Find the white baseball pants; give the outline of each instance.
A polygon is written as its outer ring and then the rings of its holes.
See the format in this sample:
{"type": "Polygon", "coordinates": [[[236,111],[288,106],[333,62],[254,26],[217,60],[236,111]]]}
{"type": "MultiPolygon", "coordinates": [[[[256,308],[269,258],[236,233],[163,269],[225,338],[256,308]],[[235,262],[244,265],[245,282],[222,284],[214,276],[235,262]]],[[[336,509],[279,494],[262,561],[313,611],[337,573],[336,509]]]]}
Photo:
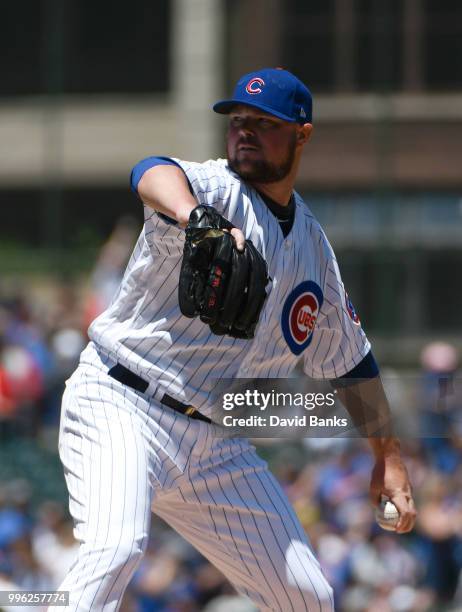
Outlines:
{"type": "Polygon", "coordinates": [[[216,437],[216,427],[180,414],[114,380],[106,374],[111,364],[81,365],[68,382],[63,399],[59,444],[59,449],[70,497],[70,511],[74,521],[74,534],[80,544],[78,557],[59,589],[70,591],[70,611],[110,612],[118,610],[124,592],[146,549],[152,511],[160,516],[223,572],[239,592],[248,596],[260,610],[288,612],[329,612],[334,609],[332,589],[325,579],[298,520],[282,489],[246,439],[216,437]]]}

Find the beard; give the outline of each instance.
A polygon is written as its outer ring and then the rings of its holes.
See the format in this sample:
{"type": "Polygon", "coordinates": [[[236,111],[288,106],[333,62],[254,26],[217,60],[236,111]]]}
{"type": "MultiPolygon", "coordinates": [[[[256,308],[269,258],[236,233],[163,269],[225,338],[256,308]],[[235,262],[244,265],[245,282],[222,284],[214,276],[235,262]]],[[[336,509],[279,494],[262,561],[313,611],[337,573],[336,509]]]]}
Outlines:
{"type": "Polygon", "coordinates": [[[237,154],[231,155],[228,146],[228,162],[229,168],[240,176],[244,181],[259,183],[275,183],[285,178],[291,170],[295,159],[296,143],[296,135],[293,134],[288,144],[287,154],[284,160],[277,164],[272,163],[266,160],[242,160],[238,159],[237,154]]]}

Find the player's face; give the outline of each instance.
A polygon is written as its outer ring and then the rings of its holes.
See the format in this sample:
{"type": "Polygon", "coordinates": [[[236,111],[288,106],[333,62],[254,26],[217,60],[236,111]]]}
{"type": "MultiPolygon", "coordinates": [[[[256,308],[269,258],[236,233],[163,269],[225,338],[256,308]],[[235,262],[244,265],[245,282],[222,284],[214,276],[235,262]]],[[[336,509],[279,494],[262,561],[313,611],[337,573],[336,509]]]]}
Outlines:
{"type": "Polygon", "coordinates": [[[272,115],[245,105],[240,105],[235,107],[229,116],[229,124],[227,136],[227,153],[229,166],[245,180],[258,183],[270,183],[277,182],[285,178],[291,170],[295,159],[297,136],[297,126],[293,123],[281,120],[272,115]]]}

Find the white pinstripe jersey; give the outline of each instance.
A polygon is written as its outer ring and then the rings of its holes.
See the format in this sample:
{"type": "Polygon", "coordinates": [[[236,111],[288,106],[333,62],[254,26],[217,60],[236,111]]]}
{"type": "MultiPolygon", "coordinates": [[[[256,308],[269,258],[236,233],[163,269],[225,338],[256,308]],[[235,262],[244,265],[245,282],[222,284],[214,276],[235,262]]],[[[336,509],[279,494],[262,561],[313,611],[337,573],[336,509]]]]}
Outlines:
{"type": "Polygon", "coordinates": [[[345,293],[334,253],[322,229],[300,196],[295,193],[295,219],[290,233],[284,238],[277,219],[270,211],[258,193],[229,169],[225,159],[197,163],[175,160],[184,169],[198,203],[213,206],[249,238],[267,261],[272,281],[253,341],[213,335],[201,320],[185,318],[179,310],[177,292],[185,232],[166,222],[145,205],[145,222],[121,284],[110,306],[91,325],[89,335],[98,348],[164,392],[193,405],[207,414],[209,396],[217,378],[283,378],[288,376],[300,359],[304,359],[304,371],[312,378],[337,378],[352,370],[371,349],[352,306],[345,293]]]}

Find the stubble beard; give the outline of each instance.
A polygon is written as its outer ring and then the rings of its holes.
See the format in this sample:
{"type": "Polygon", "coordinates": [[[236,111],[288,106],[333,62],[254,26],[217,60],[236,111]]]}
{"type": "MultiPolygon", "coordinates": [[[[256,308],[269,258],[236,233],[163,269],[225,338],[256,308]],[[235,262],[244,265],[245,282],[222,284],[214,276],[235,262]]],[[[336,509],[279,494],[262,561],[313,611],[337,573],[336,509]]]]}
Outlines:
{"type": "Polygon", "coordinates": [[[229,168],[240,176],[244,180],[251,183],[257,183],[264,184],[277,182],[285,178],[290,172],[294,163],[296,147],[296,135],[294,134],[289,142],[287,154],[283,162],[277,165],[265,160],[248,160],[242,161],[238,159],[236,154],[231,155],[228,146],[228,162],[229,168]]]}

